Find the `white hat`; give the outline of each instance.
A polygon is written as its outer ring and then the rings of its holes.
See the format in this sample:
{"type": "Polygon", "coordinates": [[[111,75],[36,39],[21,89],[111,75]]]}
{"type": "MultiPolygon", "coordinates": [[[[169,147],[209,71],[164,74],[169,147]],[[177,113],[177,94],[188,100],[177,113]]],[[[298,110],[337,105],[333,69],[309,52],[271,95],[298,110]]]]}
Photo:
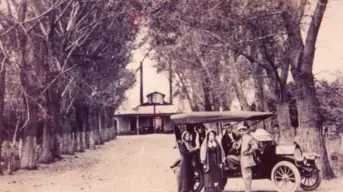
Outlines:
{"type": "Polygon", "coordinates": [[[247,130],[248,128],[245,126],[239,126],[237,129],[237,131],[241,131],[239,130],[243,129],[247,130]]]}

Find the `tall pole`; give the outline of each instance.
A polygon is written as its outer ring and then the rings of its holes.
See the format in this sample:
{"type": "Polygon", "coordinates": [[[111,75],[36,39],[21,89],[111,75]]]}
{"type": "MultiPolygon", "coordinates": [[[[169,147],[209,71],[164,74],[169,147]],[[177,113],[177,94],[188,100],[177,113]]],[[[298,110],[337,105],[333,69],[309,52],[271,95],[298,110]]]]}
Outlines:
{"type": "Polygon", "coordinates": [[[140,104],[143,104],[144,100],[143,93],[143,59],[140,63],[140,104]]]}
{"type": "Polygon", "coordinates": [[[153,118],[154,130],[155,128],[154,133],[156,133],[156,129],[157,131],[156,127],[157,129],[156,124],[156,114],[155,116],[156,112],[156,105],[154,102],[153,107],[153,118]]]}
{"type": "Polygon", "coordinates": [[[149,52],[153,49],[151,47],[149,50],[144,56],[140,63],[140,68],[139,66],[140,74],[140,104],[143,104],[144,100],[143,91],[143,63],[145,59],[149,56],[149,52]]]}
{"type": "Polygon", "coordinates": [[[170,104],[173,104],[173,98],[172,83],[172,64],[173,63],[169,62],[169,90],[170,100],[170,104]]]}

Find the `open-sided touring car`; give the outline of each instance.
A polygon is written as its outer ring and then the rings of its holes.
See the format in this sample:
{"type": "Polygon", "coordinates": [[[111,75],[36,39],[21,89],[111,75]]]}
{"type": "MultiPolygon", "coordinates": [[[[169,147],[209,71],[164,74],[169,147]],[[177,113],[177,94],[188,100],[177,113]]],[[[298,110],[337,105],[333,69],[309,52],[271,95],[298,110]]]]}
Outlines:
{"type": "MultiPolygon", "coordinates": [[[[315,154],[304,153],[301,148],[297,143],[286,145],[280,145],[275,142],[267,131],[259,129],[252,133],[252,134],[259,143],[259,148],[254,154],[254,158],[257,165],[253,169],[253,179],[270,179],[274,184],[277,191],[284,192],[292,192],[296,191],[300,188],[307,191],[315,190],[321,184],[321,176],[318,164],[319,156],[315,154]]],[[[222,122],[232,122],[232,124],[236,124],[244,122],[250,127],[274,115],[273,113],[265,112],[257,112],[239,111],[235,112],[231,111],[225,111],[223,112],[194,112],[172,115],[171,119],[175,125],[175,132],[176,140],[180,140],[180,135],[187,127],[198,126],[200,125],[204,127],[205,124],[216,124],[219,135],[221,132],[222,122]]],[[[199,160],[193,164],[195,168],[194,177],[194,192],[200,192],[202,189],[204,184],[203,177],[203,170],[199,160]]],[[[222,188],[224,188],[228,178],[234,178],[241,177],[241,172],[239,166],[235,169],[232,169],[224,165],[223,171],[224,179],[222,188]]]]}

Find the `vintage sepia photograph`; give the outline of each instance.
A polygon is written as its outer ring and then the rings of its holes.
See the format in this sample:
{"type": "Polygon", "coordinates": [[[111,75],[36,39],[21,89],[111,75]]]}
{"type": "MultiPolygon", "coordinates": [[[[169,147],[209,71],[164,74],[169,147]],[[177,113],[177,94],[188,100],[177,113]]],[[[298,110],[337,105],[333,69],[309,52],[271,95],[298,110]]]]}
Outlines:
{"type": "Polygon", "coordinates": [[[343,53],[343,0],[0,0],[0,192],[257,192],[343,192],[343,53]]]}

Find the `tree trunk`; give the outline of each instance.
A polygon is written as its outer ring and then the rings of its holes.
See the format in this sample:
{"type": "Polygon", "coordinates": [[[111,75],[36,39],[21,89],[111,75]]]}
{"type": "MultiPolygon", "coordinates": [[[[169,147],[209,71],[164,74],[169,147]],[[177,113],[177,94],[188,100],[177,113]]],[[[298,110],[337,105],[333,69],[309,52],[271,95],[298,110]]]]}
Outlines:
{"type": "Polygon", "coordinates": [[[297,105],[299,116],[299,126],[296,132],[297,136],[297,140],[305,151],[318,153],[321,157],[322,163],[321,161],[322,171],[324,179],[329,179],[334,177],[334,173],[330,165],[328,158],[327,151],[325,147],[325,143],[322,133],[322,118],[319,109],[319,103],[317,99],[316,94],[314,79],[312,73],[299,73],[296,77],[296,82],[298,86],[299,90],[297,97],[297,105]]]}
{"type": "Polygon", "coordinates": [[[77,152],[77,142],[76,135],[78,127],[77,128],[76,117],[75,119],[76,114],[74,111],[71,115],[70,113],[70,117],[68,117],[68,121],[70,125],[71,129],[71,133],[70,137],[71,141],[71,145],[70,148],[72,149],[73,153],[77,152]]]}
{"type": "MultiPolygon", "coordinates": [[[[1,148],[3,139],[2,136],[3,122],[4,105],[5,97],[5,84],[6,66],[6,62],[2,62],[2,66],[0,68],[0,160],[1,158],[1,148]]],[[[0,175],[2,175],[3,174],[1,164],[0,167],[0,175]]],[[[0,58],[0,62],[4,59],[6,58],[2,58],[1,60],[0,58]]]]}
{"type": "Polygon", "coordinates": [[[112,140],[112,131],[111,116],[111,111],[110,107],[107,107],[106,110],[106,119],[107,135],[107,140],[110,141],[112,140]]]}
{"type": "Polygon", "coordinates": [[[212,75],[210,87],[212,99],[213,109],[215,111],[219,111],[223,102],[222,103],[223,98],[222,100],[224,94],[222,93],[221,84],[220,64],[219,62],[215,62],[211,71],[212,71],[212,75]]]}
{"type": "Polygon", "coordinates": [[[234,87],[237,98],[240,104],[242,110],[246,111],[250,111],[250,107],[244,94],[241,86],[238,81],[237,83],[235,80],[234,85],[234,87]]]}
{"type": "Polygon", "coordinates": [[[99,116],[98,118],[99,114],[99,109],[95,109],[94,111],[93,124],[92,122],[93,126],[94,144],[96,145],[99,145],[100,144],[99,137],[99,116]]]}
{"type": "MultiPolygon", "coordinates": [[[[60,157],[60,150],[58,145],[57,134],[59,134],[59,122],[58,124],[59,116],[59,97],[57,96],[56,89],[57,89],[56,84],[53,84],[45,93],[47,109],[48,109],[47,112],[50,117],[44,124],[43,133],[42,152],[39,157],[39,162],[42,163],[46,164],[52,162],[56,157],[60,157]]],[[[46,76],[46,81],[49,82],[54,78],[54,74],[49,72],[46,76]]]]}
{"type": "MultiPolygon", "coordinates": [[[[256,107],[255,111],[263,112],[264,111],[268,111],[268,110],[264,108],[264,106],[266,99],[264,94],[264,90],[263,71],[262,67],[258,64],[255,63],[253,67],[253,72],[252,74],[254,83],[255,91],[255,103],[256,107]]],[[[255,125],[255,129],[260,128],[266,128],[265,123],[266,123],[265,121],[261,121],[255,125]]]]}
{"type": "Polygon", "coordinates": [[[204,99],[204,107],[205,111],[212,111],[212,107],[211,98],[210,100],[211,96],[211,92],[210,87],[211,82],[209,78],[205,75],[204,76],[204,80],[203,78],[202,84],[204,99]]]}
{"type": "Polygon", "coordinates": [[[96,145],[95,139],[95,135],[94,133],[96,121],[95,114],[96,114],[94,109],[92,108],[90,108],[89,111],[89,116],[88,120],[89,128],[89,135],[88,133],[89,137],[88,136],[89,140],[89,148],[91,149],[95,149],[95,143],[96,145]]]}
{"type": "MultiPolygon", "coordinates": [[[[26,126],[24,130],[23,137],[23,141],[21,150],[20,167],[23,169],[29,169],[29,170],[38,168],[37,167],[37,162],[39,155],[38,157],[39,154],[36,148],[37,143],[36,138],[37,134],[38,116],[38,106],[30,98],[26,97],[25,96],[24,103],[27,106],[26,111],[27,109],[28,118],[26,122],[26,126]]],[[[28,84],[22,82],[26,87],[27,85],[28,84]]]]}
{"type": "Polygon", "coordinates": [[[36,144],[36,123],[33,123],[36,121],[30,121],[24,132],[23,146],[22,147],[20,167],[23,169],[29,169],[29,170],[38,168],[37,167],[37,163],[36,144]]]}
{"type": "Polygon", "coordinates": [[[67,136],[66,143],[68,147],[67,148],[67,153],[65,154],[73,155],[75,151],[75,146],[74,148],[75,144],[74,145],[75,141],[73,138],[73,133],[71,133],[67,134],[67,136]]]}
{"type": "Polygon", "coordinates": [[[103,128],[102,131],[102,137],[104,142],[107,142],[109,140],[108,135],[108,130],[107,115],[107,108],[104,108],[102,114],[102,123],[103,121],[102,128],[103,128]]]}
{"type": "Polygon", "coordinates": [[[84,152],[86,148],[87,149],[86,133],[85,127],[84,126],[80,127],[82,128],[81,135],[80,134],[81,139],[80,137],[81,141],[81,147],[83,150],[84,152]]]}
{"type": "MultiPolygon", "coordinates": [[[[31,98],[35,99],[36,82],[35,81],[32,74],[28,74],[30,71],[31,73],[35,72],[34,64],[28,64],[26,60],[27,55],[27,36],[23,30],[19,30],[18,36],[19,40],[20,53],[20,57],[19,61],[20,65],[20,82],[24,90],[27,95],[25,95],[25,101],[27,117],[26,127],[24,131],[22,152],[21,155],[21,168],[26,169],[35,169],[37,166],[37,159],[35,151],[36,139],[36,127],[38,119],[38,107],[31,98]]],[[[27,9],[27,0],[22,0],[18,2],[18,22],[24,22],[26,17],[27,9]]],[[[25,24],[22,25],[25,26],[25,24]]]]}
{"type": "Polygon", "coordinates": [[[99,110],[98,117],[98,144],[100,145],[104,144],[102,132],[103,132],[103,121],[102,114],[102,110],[99,110]]]}
{"type": "Polygon", "coordinates": [[[61,150],[61,154],[73,155],[74,153],[73,143],[72,140],[71,133],[69,132],[64,131],[64,132],[61,139],[62,145],[61,150]]]}
{"type": "Polygon", "coordinates": [[[63,123],[62,132],[63,130],[62,137],[62,142],[61,153],[63,154],[72,155],[74,154],[74,150],[72,136],[72,129],[71,125],[68,120],[69,120],[67,116],[63,116],[63,123]]]}
{"type": "Polygon", "coordinates": [[[305,151],[315,152],[321,155],[321,164],[323,176],[324,179],[329,179],[334,177],[334,173],[330,165],[323,135],[321,134],[323,123],[319,108],[319,103],[316,94],[313,72],[313,62],[315,54],[315,48],[319,30],[326,8],[328,0],[318,0],[307,33],[304,45],[302,44],[300,30],[298,24],[298,29],[291,25],[295,22],[292,22],[293,15],[284,14],[284,18],[289,36],[288,38],[291,49],[295,51],[290,55],[292,63],[292,75],[299,90],[296,95],[297,99],[297,105],[299,117],[299,126],[296,132],[298,141],[303,147],[305,151]]]}
{"type": "Polygon", "coordinates": [[[114,109],[113,107],[109,107],[108,110],[108,122],[109,126],[110,140],[114,140],[116,136],[115,133],[114,125],[114,121],[113,117],[114,109]]]}
{"type": "MultiPolygon", "coordinates": [[[[178,78],[181,85],[182,94],[184,94],[186,98],[187,99],[189,104],[192,111],[198,111],[198,110],[195,103],[194,102],[194,96],[192,100],[190,93],[187,89],[188,86],[187,86],[183,77],[184,76],[182,72],[176,71],[176,74],[178,78]]],[[[194,90],[193,91],[194,93],[194,90]]]]}
{"type": "Polygon", "coordinates": [[[221,106],[223,110],[224,111],[228,111],[230,110],[231,100],[229,91],[227,92],[225,91],[222,101],[221,106]]]}
{"type": "Polygon", "coordinates": [[[76,147],[76,152],[84,152],[84,149],[82,143],[82,135],[83,127],[82,129],[83,124],[82,117],[82,110],[80,104],[75,104],[76,114],[76,131],[75,135],[76,147]]]}
{"type": "Polygon", "coordinates": [[[83,107],[83,111],[82,122],[83,123],[82,140],[83,147],[84,149],[88,149],[89,147],[89,126],[88,122],[89,110],[88,106],[84,105],[83,107]]]}
{"type": "Polygon", "coordinates": [[[111,141],[112,139],[112,127],[113,129],[112,120],[112,114],[111,109],[110,107],[106,107],[105,114],[106,133],[106,137],[107,141],[111,141]]]}
{"type": "Polygon", "coordinates": [[[54,158],[51,150],[51,141],[53,138],[51,134],[52,132],[48,122],[45,122],[44,125],[43,129],[42,146],[42,150],[38,160],[40,164],[41,163],[46,164],[52,162],[54,158]]]}
{"type": "Polygon", "coordinates": [[[277,116],[279,127],[280,134],[281,138],[280,139],[280,143],[289,144],[290,144],[294,143],[295,133],[295,131],[291,124],[290,114],[289,107],[289,103],[287,102],[283,102],[281,103],[277,103],[277,107],[276,105],[277,111],[277,116]]]}

